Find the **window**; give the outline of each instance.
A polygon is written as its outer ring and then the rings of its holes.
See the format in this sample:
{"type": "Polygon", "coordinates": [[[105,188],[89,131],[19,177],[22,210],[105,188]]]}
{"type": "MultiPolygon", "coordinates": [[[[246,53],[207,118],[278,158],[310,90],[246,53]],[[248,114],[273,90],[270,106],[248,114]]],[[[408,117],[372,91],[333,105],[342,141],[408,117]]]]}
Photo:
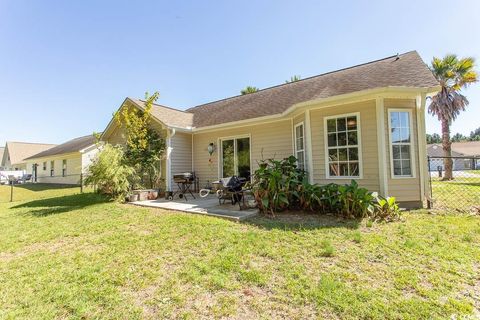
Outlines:
{"type": "Polygon", "coordinates": [[[62,162],[62,177],[65,177],[66,176],[67,168],[67,161],[65,158],[62,162]]]}
{"type": "Polygon", "coordinates": [[[326,174],[327,178],[361,178],[360,143],[360,133],[359,113],[351,114],[325,118],[326,138],[326,174]]]}
{"type": "Polygon", "coordinates": [[[305,145],[304,130],[304,126],[303,122],[298,124],[295,127],[295,155],[297,159],[299,169],[305,170],[306,167],[305,162],[305,145]]]}
{"type": "Polygon", "coordinates": [[[43,162],[43,171],[46,171],[47,169],[47,162],[45,162],[47,161],[43,162]]]}
{"type": "Polygon", "coordinates": [[[407,110],[389,110],[389,124],[390,146],[392,177],[413,177],[412,156],[413,151],[412,148],[412,135],[411,112],[407,110]]]}
{"type": "Polygon", "coordinates": [[[54,175],[54,161],[50,161],[50,176],[53,177],[54,175]]]}
{"type": "Polygon", "coordinates": [[[244,137],[242,138],[232,138],[221,140],[221,164],[222,162],[221,171],[222,169],[221,176],[224,177],[229,177],[235,175],[249,180],[251,175],[250,168],[250,137],[244,137]]]}

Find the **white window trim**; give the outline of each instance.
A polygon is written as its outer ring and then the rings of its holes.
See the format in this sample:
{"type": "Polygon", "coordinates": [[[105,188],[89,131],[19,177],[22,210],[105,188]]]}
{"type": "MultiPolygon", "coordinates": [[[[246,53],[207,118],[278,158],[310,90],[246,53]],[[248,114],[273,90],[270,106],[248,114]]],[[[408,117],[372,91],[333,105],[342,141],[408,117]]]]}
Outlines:
{"type": "Polygon", "coordinates": [[[362,142],[361,144],[362,138],[361,123],[360,112],[355,112],[353,113],[341,114],[324,117],[324,142],[325,164],[325,173],[326,179],[333,180],[358,180],[363,179],[363,161],[362,142]],[[357,116],[357,137],[358,141],[357,143],[359,158],[358,162],[359,164],[359,176],[330,176],[329,170],[329,166],[328,151],[329,150],[328,143],[327,121],[331,119],[335,119],[345,117],[350,116],[357,116]]]}
{"type": "Polygon", "coordinates": [[[302,122],[298,123],[294,126],[294,148],[295,156],[297,159],[297,166],[298,164],[298,160],[297,156],[298,152],[303,152],[304,157],[303,158],[303,170],[307,171],[306,162],[306,146],[305,127],[303,120],[302,122]],[[302,135],[303,143],[303,149],[298,149],[297,146],[297,137],[296,135],[297,131],[297,127],[300,127],[298,126],[302,126],[302,130],[303,136],[302,135]]]}
{"type": "MultiPolygon", "coordinates": [[[[252,158],[252,141],[251,134],[246,134],[244,135],[228,136],[224,137],[220,137],[217,139],[218,161],[218,179],[219,179],[223,178],[223,150],[222,141],[229,140],[234,140],[234,149],[236,145],[235,139],[239,139],[244,138],[249,138],[249,148],[250,152],[249,161],[250,163],[251,179],[253,175],[252,158]]],[[[236,171],[238,166],[238,164],[237,157],[234,157],[234,167],[236,171]]],[[[238,172],[235,172],[235,175],[238,175],[238,172]]]]}
{"type": "Polygon", "coordinates": [[[415,149],[415,142],[413,128],[413,114],[411,109],[399,108],[388,108],[388,127],[389,143],[390,163],[390,167],[391,179],[415,179],[416,177],[415,149]],[[393,147],[391,129],[391,112],[409,112],[410,141],[410,158],[411,164],[412,174],[408,176],[402,175],[394,175],[393,158],[393,147]]]}

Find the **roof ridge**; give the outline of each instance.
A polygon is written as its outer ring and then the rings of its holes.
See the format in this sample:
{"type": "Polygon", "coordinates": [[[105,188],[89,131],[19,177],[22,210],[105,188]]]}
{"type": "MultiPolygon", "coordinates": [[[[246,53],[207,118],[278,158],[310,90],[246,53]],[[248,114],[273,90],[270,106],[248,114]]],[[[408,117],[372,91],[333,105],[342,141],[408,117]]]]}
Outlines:
{"type": "Polygon", "coordinates": [[[47,143],[33,142],[29,142],[13,141],[6,141],[6,144],[13,143],[31,144],[35,144],[48,145],[59,145],[57,144],[51,143],[47,143]]]}
{"type": "MultiPolygon", "coordinates": [[[[174,111],[176,111],[180,112],[185,113],[191,114],[190,113],[185,111],[186,110],[181,110],[176,108],[163,105],[157,104],[158,103],[153,103],[151,104],[159,107],[161,107],[174,111]]],[[[145,103],[146,101],[142,99],[138,99],[134,98],[135,99],[145,103]]]]}
{"type": "Polygon", "coordinates": [[[220,99],[205,103],[187,109],[183,112],[191,113],[188,111],[194,109],[214,103],[227,100],[236,98],[248,95],[249,96],[268,90],[279,87],[284,86],[296,84],[296,83],[331,74],[355,68],[374,63],[393,58],[393,57],[402,56],[415,52],[419,53],[415,49],[410,51],[399,54],[398,53],[394,55],[375,60],[370,61],[347,67],[339,69],[326,72],[295,81],[293,82],[283,83],[261,89],[255,92],[244,95],[241,94],[225,98],[220,99]]]}

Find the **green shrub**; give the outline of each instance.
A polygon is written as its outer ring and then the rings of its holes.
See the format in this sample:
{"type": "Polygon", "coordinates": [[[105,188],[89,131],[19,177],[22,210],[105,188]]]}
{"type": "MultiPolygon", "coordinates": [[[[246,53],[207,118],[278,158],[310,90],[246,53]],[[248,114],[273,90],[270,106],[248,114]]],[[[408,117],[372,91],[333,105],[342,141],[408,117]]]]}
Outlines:
{"type": "Polygon", "coordinates": [[[367,189],[359,187],[356,181],[352,180],[349,185],[343,185],[338,187],[338,197],[339,209],[340,213],[350,218],[363,218],[373,211],[372,202],[374,198],[370,192],[367,189]]]}
{"type": "Polygon", "coordinates": [[[282,160],[267,159],[260,162],[259,167],[255,172],[250,186],[253,192],[260,211],[274,215],[276,212],[289,209],[297,209],[342,215],[349,218],[361,218],[370,217],[373,221],[377,220],[390,221],[395,220],[400,217],[400,211],[394,197],[382,198],[375,193],[371,193],[365,188],[360,187],[356,181],[352,180],[350,184],[340,185],[333,183],[321,186],[307,182],[305,172],[297,167],[297,159],[291,156],[282,160]]]}
{"type": "MultiPolygon", "coordinates": [[[[253,191],[260,210],[263,212],[274,214],[279,211],[296,207],[299,203],[302,191],[301,185],[305,182],[305,172],[297,167],[297,161],[295,157],[291,156],[282,160],[276,160],[272,159],[262,160],[259,164],[259,168],[255,172],[251,183],[251,187],[253,191]]],[[[308,197],[303,194],[303,197],[308,197]]]]}
{"type": "Polygon", "coordinates": [[[106,194],[117,200],[122,200],[128,193],[130,186],[130,182],[129,180],[136,171],[132,168],[124,163],[124,152],[122,148],[106,144],[103,148],[97,155],[90,166],[88,168],[86,178],[84,181],[86,185],[96,185],[99,192],[106,194]]]}
{"type": "Polygon", "coordinates": [[[389,197],[385,198],[381,197],[376,193],[372,193],[372,195],[375,200],[373,204],[374,210],[370,214],[370,218],[374,220],[386,221],[390,221],[399,220],[401,216],[401,212],[395,197],[389,197]]]}

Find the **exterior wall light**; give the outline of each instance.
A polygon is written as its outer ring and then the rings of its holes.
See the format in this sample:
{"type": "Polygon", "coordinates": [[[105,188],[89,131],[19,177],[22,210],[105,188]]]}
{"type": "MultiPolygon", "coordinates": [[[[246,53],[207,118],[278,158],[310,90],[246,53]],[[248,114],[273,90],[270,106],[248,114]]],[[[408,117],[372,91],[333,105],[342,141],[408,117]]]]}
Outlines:
{"type": "Polygon", "coordinates": [[[215,146],[213,142],[209,144],[207,149],[210,156],[212,155],[215,150],[215,146]]]}

